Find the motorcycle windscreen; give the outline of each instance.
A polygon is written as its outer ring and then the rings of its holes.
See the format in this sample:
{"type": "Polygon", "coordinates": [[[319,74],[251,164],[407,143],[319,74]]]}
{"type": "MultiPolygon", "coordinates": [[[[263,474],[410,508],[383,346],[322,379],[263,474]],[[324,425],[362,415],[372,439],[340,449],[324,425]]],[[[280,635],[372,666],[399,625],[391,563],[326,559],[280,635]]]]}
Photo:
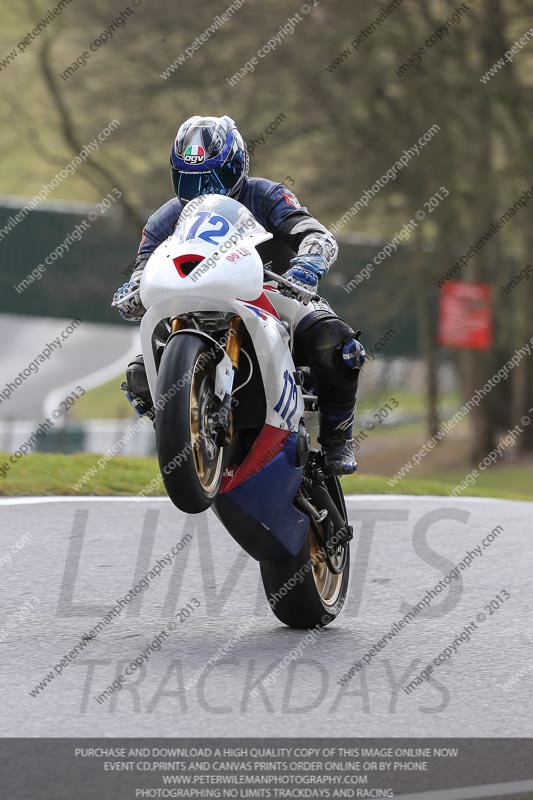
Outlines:
{"type": "Polygon", "coordinates": [[[231,198],[213,194],[199,197],[187,203],[179,218],[173,237],[177,242],[181,243],[194,239],[200,239],[218,248],[227,239],[232,238],[235,243],[241,238],[270,236],[265,229],[260,225],[247,208],[237,201],[231,198]]]}

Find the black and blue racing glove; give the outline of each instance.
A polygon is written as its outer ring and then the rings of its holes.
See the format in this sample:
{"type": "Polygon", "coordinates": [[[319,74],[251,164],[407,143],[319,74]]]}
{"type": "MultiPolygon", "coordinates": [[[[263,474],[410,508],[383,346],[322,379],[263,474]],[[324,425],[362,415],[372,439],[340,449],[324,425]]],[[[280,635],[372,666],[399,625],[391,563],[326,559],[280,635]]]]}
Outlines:
{"type": "Polygon", "coordinates": [[[315,290],[318,284],[318,281],[326,275],[329,270],[325,257],[318,254],[308,254],[304,255],[299,255],[291,259],[290,264],[290,269],[284,273],[283,277],[295,284],[309,290],[315,290]]]}

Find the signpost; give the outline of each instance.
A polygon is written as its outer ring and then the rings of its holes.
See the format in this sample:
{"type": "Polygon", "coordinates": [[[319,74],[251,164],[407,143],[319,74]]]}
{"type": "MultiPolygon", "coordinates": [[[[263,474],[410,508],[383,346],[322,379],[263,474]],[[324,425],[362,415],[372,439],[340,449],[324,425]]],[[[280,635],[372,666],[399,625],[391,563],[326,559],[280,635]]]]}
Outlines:
{"type": "Polygon", "coordinates": [[[440,346],[462,349],[485,351],[489,350],[492,344],[492,287],[486,284],[458,281],[453,281],[446,284],[441,290],[439,301],[439,318],[438,339],[440,346]]]}

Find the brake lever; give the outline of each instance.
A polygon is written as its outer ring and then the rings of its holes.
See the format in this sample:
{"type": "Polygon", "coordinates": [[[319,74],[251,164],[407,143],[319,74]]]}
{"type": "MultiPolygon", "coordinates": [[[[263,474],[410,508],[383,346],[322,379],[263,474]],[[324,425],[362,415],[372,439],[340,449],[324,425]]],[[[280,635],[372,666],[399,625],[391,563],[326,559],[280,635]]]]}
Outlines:
{"type": "Polygon", "coordinates": [[[305,305],[314,300],[320,300],[320,296],[316,293],[298,286],[291,281],[269,270],[265,269],[264,272],[264,276],[273,281],[283,288],[279,291],[286,296],[291,296],[300,301],[305,305]]]}

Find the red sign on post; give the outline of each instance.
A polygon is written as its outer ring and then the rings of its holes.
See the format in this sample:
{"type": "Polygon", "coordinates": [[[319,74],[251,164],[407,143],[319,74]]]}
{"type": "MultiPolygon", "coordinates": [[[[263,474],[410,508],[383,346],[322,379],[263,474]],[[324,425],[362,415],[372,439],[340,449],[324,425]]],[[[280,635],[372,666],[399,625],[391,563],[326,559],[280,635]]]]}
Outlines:
{"type": "Polygon", "coordinates": [[[441,290],[439,305],[439,320],[438,341],[441,346],[484,351],[490,349],[492,342],[492,286],[485,284],[459,281],[448,282],[441,290]]]}

